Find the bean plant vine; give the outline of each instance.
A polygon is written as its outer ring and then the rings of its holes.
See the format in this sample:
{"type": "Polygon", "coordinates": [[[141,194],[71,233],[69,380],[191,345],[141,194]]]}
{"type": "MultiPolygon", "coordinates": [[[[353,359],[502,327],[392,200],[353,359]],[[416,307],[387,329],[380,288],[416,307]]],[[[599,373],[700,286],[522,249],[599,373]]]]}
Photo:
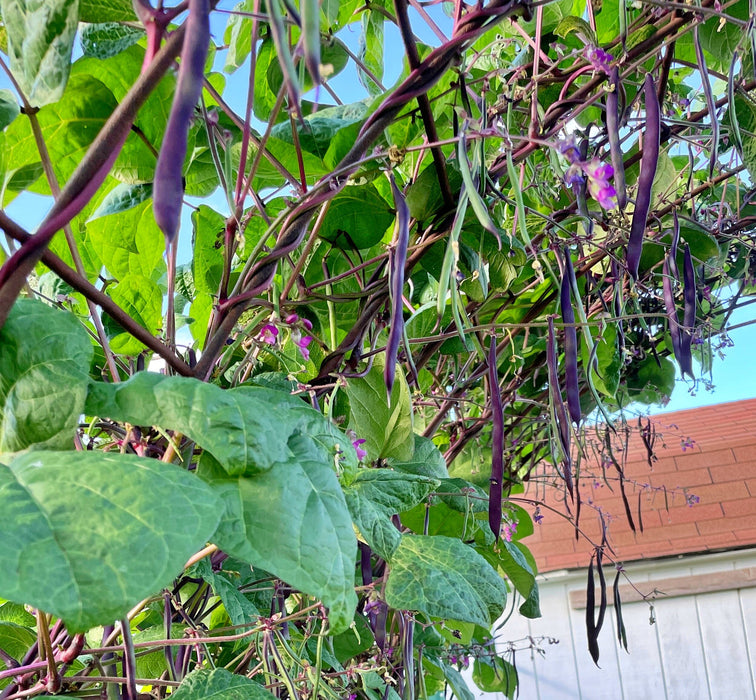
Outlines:
{"type": "MultiPolygon", "coordinates": [[[[517,691],[517,656],[554,640],[509,640],[505,621],[511,615],[539,616],[537,565],[526,544],[533,527],[546,527],[537,494],[542,487],[564,492],[564,511],[580,536],[581,477],[618,483],[631,527],[642,525],[626,494],[622,444],[637,428],[650,455],[655,437],[649,423],[625,418],[634,407],[663,403],[671,393],[712,383],[712,362],[730,344],[731,314],[755,299],[756,33],[748,0],[1,0],[0,63],[9,89],[0,90],[0,699],[57,694],[101,698],[261,698],[403,700],[472,696],[467,684],[513,698],[517,691]]],[[[608,608],[604,565],[618,565],[612,592],[620,644],[626,646],[618,589],[621,566],[605,536],[589,561],[587,645],[598,663],[599,635],[608,608]]]]}

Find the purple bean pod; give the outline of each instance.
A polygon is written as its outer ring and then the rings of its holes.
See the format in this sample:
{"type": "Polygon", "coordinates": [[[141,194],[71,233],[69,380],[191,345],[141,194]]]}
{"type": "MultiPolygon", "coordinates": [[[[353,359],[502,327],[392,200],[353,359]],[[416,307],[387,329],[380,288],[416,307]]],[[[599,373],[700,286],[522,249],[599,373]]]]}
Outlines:
{"type": "Polygon", "coordinates": [[[669,269],[673,277],[677,281],[679,281],[679,273],[677,263],[677,258],[680,235],[680,230],[679,219],[676,208],[673,212],[673,224],[672,239],[669,257],[669,269]]]}
{"type": "Polygon", "coordinates": [[[572,306],[570,278],[575,276],[569,251],[566,247],[564,251],[565,265],[560,287],[560,305],[565,337],[565,379],[567,402],[570,417],[574,422],[579,424],[581,419],[580,396],[579,390],[577,333],[574,310],[572,306]]]}
{"type": "Polygon", "coordinates": [[[675,358],[682,369],[683,363],[681,352],[681,343],[679,321],[675,301],[669,262],[671,255],[664,258],[663,269],[663,296],[666,312],[668,319],[673,352],[675,358]]]}
{"type": "Polygon", "coordinates": [[[570,495],[574,497],[574,490],[572,478],[571,449],[571,431],[559,385],[557,360],[555,346],[555,336],[553,316],[549,316],[548,323],[547,350],[547,364],[550,395],[556,420],[560,445],[565,457],[563,467],[565,482],[570,495]]]}
{"type": "Polygon", "coordinates": [[[628,650],[626,631],[621,610],[621,598],[619,588],[619,584],[621,569],[618,567],[613,585],[613,597],[617,631],[618,642],[623,646],[626,651],[628,650]]]}
{"type": "Polygon", "coordinates": [[[682,375],[687,374],[691,379],[695,379],[692,362],[692,353],[691,349],[696,317],[696,288],[695,273],[689,246],[686,243],[684,254],[683,277],[683,298],[684,302],[683,317],[683,327],[680,339],[680,364],[682,375]]]}
{"type": "Polygon", "coordinates": [[[504,439],[503,408],[498,375],[496,351],[496,337],[494,333],[491,338],[488,359],[488,378],[490,395],[492,419],[492,468],[490,480],[488,517],[490,527],[497,540],[500,536],[502,517],[503,474],[503,455],[504,439]]]}
{"type": "Polygon", "coordinates": [[[189,0],[189,16],[186,22],[186,34],[182,50],[176,90],[156,167],[153,188],[153,206],[155,219],[167,242],[172,242],[178,234],[184,189],[182,172],[187,149],[187,138],[195,107],[201,96],[205,62],[207,57],[210,39],[210,26],[209,22],[210,0],[189,0]]]}
{"type": "Polygon", "coordinates": [[[395,246],[390,255],[389,278],[391,293],[391,314],[390,327],[386,351],[386,359],[384,371],[384,378],[389,404],[393,387],[399,346],[404,332],[403,303],[403,293],[405,270],[409,237],[410,212],[404,196],[391,174],[390,181],[397,213],[395,246]]]}
{"type": "Polygon", "coordinates": [[[619,104],[619,92],[621,88],[618,68],[615,64],[610,70],[609,83],[614,89],[606,93],[606,119],[607,133],[614,176],[614,187],[617,194],[617,202],[619,210],[624,210],[627,200],[624,161],[619,135],[621,119],[619,104]]]}
{"type": "Polygon", "coordinates": [[[586,592],[586,627],[589,651],[594,663],[598,664],[599,657],[598,632],[596,628],[595,615],[595,586],[593,566],[594,557],[592,555],[589,563],[586,592]]]}
{"type": "Polygon", "coordinates": [[[626,262],[629,273],[635,282],[638,278],[638,268],[641,255],[643,239],[649,214],[652,196],[652,188],[658,162],[660,142],[660,107],[652,75],[647,73],[644,85],[644,100],[646,115],[646,125],[643,136],[643,145],[635,207],[632,218],[630,235],[626,255],[626,262]]]}

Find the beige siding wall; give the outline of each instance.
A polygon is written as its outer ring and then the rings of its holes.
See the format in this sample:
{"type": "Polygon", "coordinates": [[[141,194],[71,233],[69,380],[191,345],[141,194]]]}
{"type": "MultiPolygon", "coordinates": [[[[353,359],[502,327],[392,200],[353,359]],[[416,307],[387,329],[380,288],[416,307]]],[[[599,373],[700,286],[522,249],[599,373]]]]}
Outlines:
{"type": "MultiPolygon", "coordinates": [[[[627,602],[622,606],[630,654],[618,647],[613,606],[608,608],[600,638],[601,654],[599,669],[593,664],[587,649],[584,609],[579,602],[586,583],[587,571],[553,572],[544,576],[540,587],[543,618],[531,621],[514,616],[500,631],[500,649],[506,640],[545,637],[558,638],[559,644],[540,643],[544,653],[521,651],[517,653],[521,700],[748,700],[756,697],[756,582],[748,569],[756,566],[756,548],[739,552],[717,553],[626,565],[631,581],[644,591],[666,585],[674,595],[669,597],[659,594],[653,604],[654,625],[649,624],[652,610],[646,602],[627,602]],[[684,591],[689,578],[695,593],[684,591]],[[728,589],[728,580],[737,587],[728,589]]],[[[477,697],[495,700],[502,695],[478,693],[477,697]]],[[[606,571],[610,587],[614,571],[606,571]]]]}

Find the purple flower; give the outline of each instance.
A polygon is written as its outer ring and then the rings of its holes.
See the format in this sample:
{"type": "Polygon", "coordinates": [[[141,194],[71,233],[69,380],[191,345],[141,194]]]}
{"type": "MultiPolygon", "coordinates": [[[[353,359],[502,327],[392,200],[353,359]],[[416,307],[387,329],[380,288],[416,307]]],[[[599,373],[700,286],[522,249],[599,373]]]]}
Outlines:
{"type": "Polygon", "coordinates": [[[609,74],[609,65],[613,59],[613,56],[599,47],[589,45],[584,48],[583,56],[588,63],[592,66],[594,70],[609,74]]]}
{"type": "Polygon", "coordinates": [[[700,503],[700,499],[701,498],[696,495],[692,494],[688,494],[687,496],[686,494],[686,500],[688,507],[692,507],[697,504],[700,503]]]}
{"type": "Polygon", "coordinates": [[[573,139],[560,142],[558,148],[571,163],[564,176],[565,183],[571,187],[577,186],[587,182],[587,188],[592,197],[605,209],[613,209],[616,205],[616,191],[610,181],[614,174],[612,165],[603,163],[597,157],[587,161],[581,161],[578,157],[578,151],[573,139]]]}
{"type": "Polygon", "coordinates": [[[608,180],[614,175],[613,168],[610,164],[603,164],[596,157],[582,166],[588,178],[588,190],[593,198],[597,200],[601,207],[608,209],[613,209],[616,205],[616,190],[608,180]]]}
{"type": "Polygon", "coordinates": [[[683,440],[681,438],[681,448],[684,453],[687,449],[693,449],[696,444],[695,440],[689,437],[688,437],[683,440]]]}
{"type": "Polygon", "coordinates": [[[560,153],[571,163],[576,163],[580,161],[580,151],[575,136],[572,135],[559,142],[557,147],[560,153]]]}
{"type": "Polygon", "coordinates": [[[352,444],[357,454],[358,460],[363,461],[367,456],[367,452],[360,446],[366,442],[366,439],[362,438],[352,440],[352,444]]]}
{"type": "Polygon", "coordinates": [[[292,313],[287,316],[284,320],[285,323],[289,325],[293,325],[299,321],[299,317],[296,313],[292,313]]]}
{"type": "Polygon", "coordinates": [[[541,524],[541,523],[544,518],[544,517],[540,510],[540,509],[539,505],[535,510],[533,517],[534,522],[537,524],[541,524]]]}
{"type": "Polygon", "coordinates": [[[511,522],[509,523],[504,523],[502,530],[502,536],[505,541],[511,542],[513,537],[516,533],[517,527],[517,522],[511,522]]]}
{"type": "Polygon", "coordinates": [[[309,360],[310,353],[308,347],[308,346],[312,340],[312,336],[304,336],[300,337],[299,333],[295,333],[297,334],[292,334],[292,338],[299,349],[301,354],[305,361],[309,360]]]}
{"type": "Polygon", "coordinates": [[[260,339],[264,342],[270,345],[275,345],[277,341],[278,330],[273,324],[267,324],[262,327],[260,334],[260,339]]]}
{"type": "Polygon", "coordinates": [[[302,318],[301,321],[303,326],[307,331],[311,331],[313,326],[312,325],[311,321],[305,318],[302,318]]]}

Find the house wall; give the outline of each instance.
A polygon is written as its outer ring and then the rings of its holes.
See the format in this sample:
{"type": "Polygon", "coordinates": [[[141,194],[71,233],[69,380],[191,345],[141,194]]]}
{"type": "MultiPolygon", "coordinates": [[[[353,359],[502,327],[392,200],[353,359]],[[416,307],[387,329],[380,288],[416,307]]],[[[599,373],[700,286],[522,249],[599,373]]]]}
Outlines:
{"type": "MultiPolygon", "coordinates": [[[[626,563],[628,577],[643,593],[662,588],[652,602],[654,608],[625,591],[622,609],[630,653],[626,653],[617,643],[614,609],[610,604],[600,636],[600,669],[594,665],[588,653],[585,626],[585,593],[587,570],[556,571],[540,576],[542,618],[533,621],[514,615],[498,633],[497,648],[504,653],[508,642],[532,637],[544,654],[526,649],[516,654],[521,700],[745,700],[756,697],[756,547],[745,550],[626,563]],[[559,642],[551,645],[541,637],[555,638],[559,642]],[[648,624],[653,613],[654,624],[648,624]]],[[[606,570],[610,601],[614,571],[606,570]]],[[[476,698],[498,699],[505,696],[478,692],[476,698]]]]}

